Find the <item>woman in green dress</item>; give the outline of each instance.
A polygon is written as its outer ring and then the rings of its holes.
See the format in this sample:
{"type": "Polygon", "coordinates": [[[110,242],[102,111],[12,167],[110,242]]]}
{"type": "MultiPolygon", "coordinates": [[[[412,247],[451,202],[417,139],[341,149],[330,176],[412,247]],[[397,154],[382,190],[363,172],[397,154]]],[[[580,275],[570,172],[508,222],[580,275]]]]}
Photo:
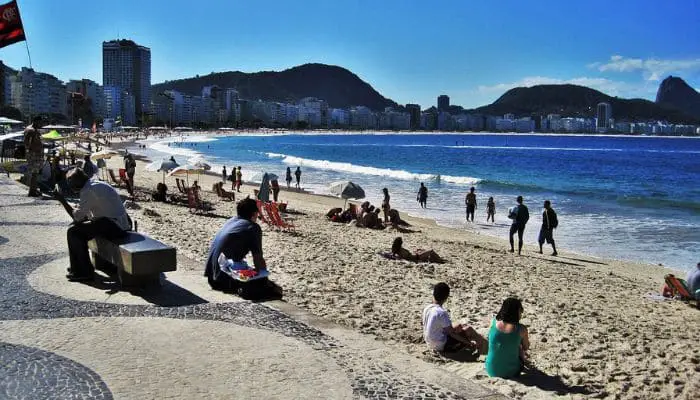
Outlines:
{"type": "Polygon", "coordinates": [[[521,301],[515,298],[507,298],[496,316],[492,321],[488,336],[489,350],[485,364],[486,370],[489,376],[493,377],[510,378],[518,376],[522,370],[526,357],[526,352],[530,345],[527,327],[520,324],[523,309],[521,301]]]}

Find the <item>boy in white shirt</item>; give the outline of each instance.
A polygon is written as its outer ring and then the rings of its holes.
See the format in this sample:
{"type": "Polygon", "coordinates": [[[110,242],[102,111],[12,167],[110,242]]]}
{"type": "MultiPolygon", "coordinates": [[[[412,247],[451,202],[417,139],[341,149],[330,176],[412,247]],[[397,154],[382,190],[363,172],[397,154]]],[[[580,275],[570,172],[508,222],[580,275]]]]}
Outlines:
{"type": "Polygon", "coordinates": [[[448,313],[442,306],[449,296],[450,292],[450,288],[445,282],[440,282],[434,286],[433,293],[434,301],[423,310],[422,317],[425,343],[435,351],[447,353],[453,353],[465,349],[472,351],[477,351],[479,355],[488,353],[488,341],[471,327],[466,325],[456,323],[452,324],[448,313]]]}

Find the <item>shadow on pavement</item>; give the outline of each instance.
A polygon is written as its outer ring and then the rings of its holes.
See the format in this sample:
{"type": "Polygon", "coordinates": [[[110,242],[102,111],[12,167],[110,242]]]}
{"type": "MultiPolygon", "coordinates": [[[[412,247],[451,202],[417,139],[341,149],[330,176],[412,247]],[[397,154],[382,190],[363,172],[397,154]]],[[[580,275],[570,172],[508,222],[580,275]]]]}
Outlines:
{"type": "Polygon", "coordinates": [[[171,307],[192,305],[208,303],[208,301],[185,289],[167,280],[161,274],[161,286],[154,285],[145,287],[121,287],[115,273],[104,271],[107,275],[96,274],[96,280],[84,283],[87,285],[103,291],[110,295],[120,292],[126,292],[132,295],[137,296],[154,305],[165,307],[171,307]]]}

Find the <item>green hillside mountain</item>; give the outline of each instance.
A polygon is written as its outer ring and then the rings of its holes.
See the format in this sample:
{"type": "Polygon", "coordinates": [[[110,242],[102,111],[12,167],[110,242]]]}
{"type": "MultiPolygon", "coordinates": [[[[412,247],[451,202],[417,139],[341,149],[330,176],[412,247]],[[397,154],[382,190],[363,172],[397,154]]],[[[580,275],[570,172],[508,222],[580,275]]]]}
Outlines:
{"type": "Polygon", "coordinates": [[[384,97],[359,77],[346,69],[336,66],[321,64],[304,64],[280,72],[270,71],[247,73],[237,71],[216,73],[192,78],[170,81],[153,85],[152,90],[154,95],[169,89],[174,89],[192,95],[201,95],[202,86],[216,85],[222,88],[235,88],[242,99],[288,102],[295,102],[306,97],[314,97],[325,100],[330,107],[341,108],[347,108],[360,105],[366,106],[376,111],[382,110],[386,107],[396,107],[397,103],[384,97]]]}
{"type": "Polygon", "coordinates": [[[644,99],[625,99],[609,96],[599,91],[586,87],[567,84],[563,85],[539,85],[531,87],[520,87],[509,90],[493,103],[471,111],[492,115],[502,115],[510,112],[518,116],[524,116],[554,114],[571,117],[595,117],[596,105],[601,102],[606,102],[611,105],[613,118],[618,121],[624,120],[635,121],[653,121],[660,120],[675,123],[697,123],[700,119],[686,114],[680,110],[660,105],[644,99]]]}

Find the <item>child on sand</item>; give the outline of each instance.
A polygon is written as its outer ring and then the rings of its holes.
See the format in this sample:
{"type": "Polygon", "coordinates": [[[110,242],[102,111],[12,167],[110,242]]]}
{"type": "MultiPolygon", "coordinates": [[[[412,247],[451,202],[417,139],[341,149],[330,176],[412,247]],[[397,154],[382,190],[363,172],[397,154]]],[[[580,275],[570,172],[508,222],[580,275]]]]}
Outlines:
{"type": "Polygon", "coordinates": [[[445,282],[440,282],[433,287],[433,303],[424,308],[422,315],[423,329],[423,334],[425,342],[432,350],[447,353],[454,353],[466,349],[478,352],[478,354],[487,354],[489,346],[487,340],[475,331],[472,327],[465,325],[451,322],[448,312],[442,307],[449,296],[450,292],[450,288],[445,282]]]}

